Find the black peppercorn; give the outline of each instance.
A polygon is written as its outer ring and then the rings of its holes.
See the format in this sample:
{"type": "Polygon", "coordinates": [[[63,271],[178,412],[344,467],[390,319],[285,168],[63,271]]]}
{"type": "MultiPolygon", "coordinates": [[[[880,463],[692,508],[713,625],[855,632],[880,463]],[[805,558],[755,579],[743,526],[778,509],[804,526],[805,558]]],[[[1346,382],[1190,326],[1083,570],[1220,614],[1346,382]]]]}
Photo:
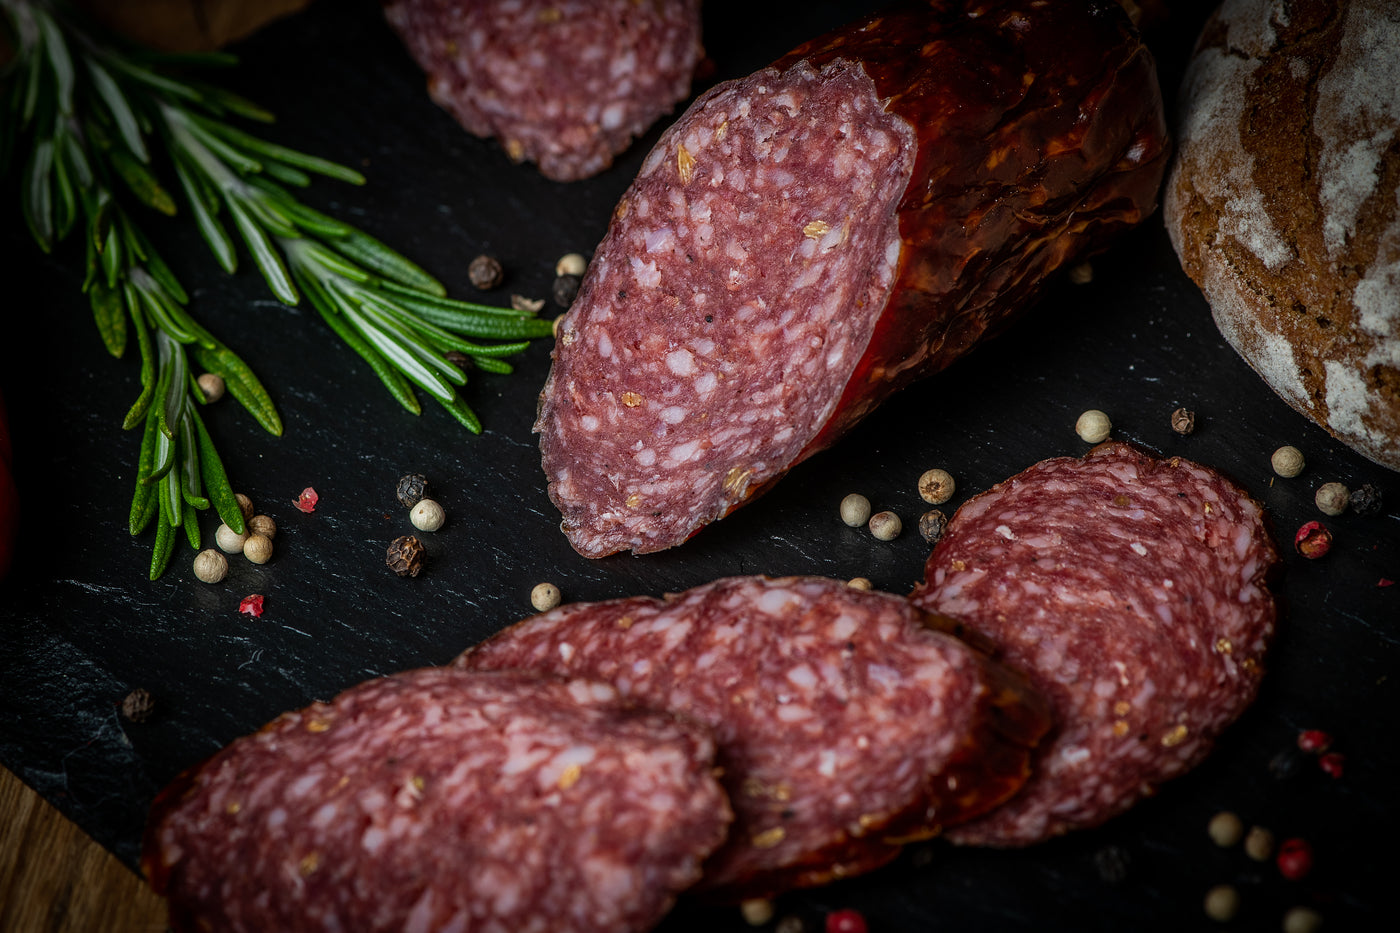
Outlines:
{"type": "Polygon", "coordinates": [[[399,479],[396,494],[398,499],[403,506],[411,509],[423,499],[426,492],[427,484],[426,477],[421,474],[413,473],[405,475],[399,479]]]}
{"type": "Polygon", "coordinates": [[[422,570],[424,549],[422,543],[414,536],[401,536],[393,541],[387,549],[386,564],[400,577],[416,577],[422,570]]]}
{"type": "Polygon", "coordinates": [[[1374,484],[1367,483],[1351,491],[1349,503],[1352,513],[1363,516],[1377,515],[1382,509],[1382,493],[1374,484]]]}
{"type": "Polygon", "coordinates": [[[1119,884],[1126,880],[1130,866],[1131,858],[1127,850],[1119,845],[1107,845],[1098,850],[1094,856],[1095,867],[1102,881],[1108,884],[1119,884]]]}
{"type": "Polygon", "coordinates": [[[498,287],[502,282],[504,277],[502,267],[499,261],[489,255],[478,255],[470,264],[468,270],[468,277],[473,286],[482,290],[489,290],[498,287]]]}
{"type": "Polygon", "coordinates": [[[948,522],[947,516],[940,510],[933,509],[924,513],[919,519],[918,528],[920,534],[928,544],[933,545],[939,541],[945,532],[948,522]]]}
{"type": "Polygon", "coordinates": [[[132,690],[123,700],[121,704],[121,715],[133,723],[141,723],[147,721],[154,712],[154,700],[146,689],[138,687],[132,690]]]}
{"type": "Polygon", "coordinates": [[[1282,781],[1290,780],[1298,775],[1304,762],[1304,754],[1295,748],[1289,747],[1281,751],[1270,760],[1267,767],[1270,774],[1274,779],[1282,781]]]}
{"type": "Polygon", "coordinates": [[[460,351],[452,350],[444,354],[444,358],[466,374],[469,370],[471,365],[471,358],[460,351]]]}
{"type": "Polygon", "coordinates": [[[1183,407],[1173,410],[1170,421],[1172,429],[1178,434],[1188,435],[1194,432],[1196,417],[1194,412],[1183,407]]]}
{"type": "Polygon", "coordinates": [[[573,274],[564,274],[556,277],[553,283],[552,292],[553,299],[557,305],[566,309],[571,306],[578,293],[581,283],[581,277],[573,274]]]}

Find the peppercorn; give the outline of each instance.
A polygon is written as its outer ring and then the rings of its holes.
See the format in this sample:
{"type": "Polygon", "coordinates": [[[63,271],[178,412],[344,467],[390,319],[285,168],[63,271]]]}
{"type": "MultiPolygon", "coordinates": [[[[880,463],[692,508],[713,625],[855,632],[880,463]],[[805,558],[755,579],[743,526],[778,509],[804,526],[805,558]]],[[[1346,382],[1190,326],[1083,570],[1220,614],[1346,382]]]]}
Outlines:
{"type": "Polygon", "coordinates": [[[937,544],[945,532],[948,522],[948,518],[941,510],[933,509],[924,513],[920,518],[918,524],[919,532],[926,542],[931,545],[937,544]]]}
{"type": "Polygon", "coordinates": [[[1349,491],[1346,486],[1339,482],[1328,482],[1320,486],[1315,493],[1315,506],[1326,515],[1331,516],[1340,515],[1346,510],[1350,496],[1349,491]]]}
{"type": "Polygon", "coordinates": [[[417,577],[422,570],[424,549],[422,543],[414,536],[399,536],[389,546],[386,553],[386,564],[400,577],[417,577]]]}
{"type": "Polygon", "coordinates": [[[1326,751],[1331,747],[1332,737],[1326,731],[1313,729],[1311,730],[1304,730],[1299,733],[1297,740],[1297,746],[1302,751],[1312,753],[1321,753],[1326,751]]]}
{"type": "Polygon", "coordinates": [[[1092,409],[1082,413],[1077,420],[1075,426],[1075,431],[1082,440],[1088,443],[1097,444],[1107,439],[1113,427],[1107,414],[1100,410],[1092,409]]]}
{"type": "Polygon", "coordinates": [[[464,373],[469,373],[472,361],[470,357],[464,353],[456,350],[451,350],[444,353],[444,358],[447,362],[451,363],[464,373]]]}
{"type": "Polygon", "coordinates": [[[145,688],[137,687],[129,692],[122,701],[120,710],[123,717],[132,722],[141,723],[150,719],[154,711],[154,701],[150,693],[145,688]]]}
{"type": "Polygon", "coordinates": [[[298,510],[308,514],[313,513],[319,500],[319,495],[313,487],[308,486],[302,490],[298,497],[293,503],[298,510]]]}
{"type": "Polygon", "coordinates": [[[1304,557],[1310,560],[1321,558],[1329,552],[1332,541],[1331,533],[1326,527],[1315,521],[1310,521],[1302,526],[1295,535],[1295,549],[1304,557]]]}
{"type": "Polygon", "coordinates": [[[800,916],[793,914],[788,914],[779,920],[774,929],[774,933],[807,933],[807,925],[800,916]]]}
{"type": "Polygon", "coordinates": [[[236,493],[235,497],[245,522],[253,516],[255,510],[251,499],[247,496],[241,493],[236,493]]]}
{"type": "Polygon", "coordinates": [[[542,582],[533,587],[530,596],[531,605],[538,611],[546,612],[560,605],[562,597],[559,587],[549,582],[542,582]]]}
{"type": "Polygon", "coordinates": [[[1096,871],[1103,882],[1113,885],[1120,884],[1126,880],[1131,864],[1131,857],[1128,851],[1122,846],[1110,844],[1102,847],[1096,851],[1093,858],[1096,871]]]}
{"type": "Polygon", "coordinates": [[[1220,811],[1210,821],[1207,828],[1211,840],[1218,846],[1224,848],[1232,847],[1240,842],[1244,833],[1244,826],[1238,815],[1229,811],[1220,811]]]}
{"type": "Polygon", "coordinates": [[[510,299],[511,309],[521,312],[532,314],[536,313],[543,309],[545,303],[545,299],[533,299],[527,298],[519,294],[511,294],[510,299]]]}
{"type": "Polygon", "coordinates": [[[264,598],[261,594],[252,594],[240,600],[239,609],[239,614],[247,614],[257,618],[263,614],[264,598]]]}
{"type": "Polygon", "coordinates": [[[1282,876],[1291,881],[1301,880],[1311,871],[1313,860],[1311,847],[1305,840],[1298,838],[1291,838],[1281,844],[1275,861],[1282,876]]]}
{"type": "Polygon", "coordinates": [[[898,537],[902,530],[902,523],[898,515],[891,511],[882,511],[874,515],[869,519],[868,526],[872,535],[879,540],[890,541],[898,537]]]}
{"type": "Polygon", "coordinates": [[[228,564],[224,555],[217,550],[211,548],[203,550],[197,554],[193,562],[193,571],[196,578],[203,582],[212,584],[221,582],[227,576],[228,564]]]}
{"type": "Polygon", "coordinates": [[[873,583],[868,578],[862,577],[855,577],[846,582],[849,588],[865,591],[873,590],[873,583]]]}
{"type": "Polygon", "coordinates": [[[499,261],[493,257],[483,254],[472,260],[468,268],[468,277],[471,284],[476,288],[482,290],[488,290],[496,288],[502,283],[504,276],[503,269],[499,261]]]}
{"type": "Polygon", "coordinates": [[[586,270],[587,264],[586,258],[580,254],[575,252],[563,255],[557,262],[555,268],[555,276],[571,275],[582,276],[586,270]]]}
{"type": "Polygon", "coordinates": [[[1335,752],[1329,752],[1320,756],[1319,761],[1319,766],[1326,774],[1335,779],[1339,779],[1343,776],[1344,766],[1344,757],[1341,753],[1335,752]]]}
{"type": "Polygon", "coordinates": [[[1091,262],[1082,262],[1073,266],[1069,269],[1068,276],[1071,283],[1077,285],[1085,285],[1093,282],[1094,272],[1091,262]]]}
{"type": "Polygon", "coordinates": [[[848,908],[835,911],[827,915],[825,925],[826,933],[867,933],[868,928],[864,915],[853,909],[848,908]]]}
{"type": "Polygon", "coordinates": [[[1285,781],[1296,777],[1300,772],[1303,757],[1299,751],[1293,748],[1285,748],[1270,759],[1267,767],[1270,774],[1275,780],[1285,781]]]}
{"type": "Polygon", "coordinates": [[[250,534],[262,535],[270,539],[276,538],[277,530],[276,522],[269,516],[259,514],[247,520],[247,528],[250,534]]]}
{"type": "Polygon", "coordinates": [[[411,509],[423,498],[426,492],[427,484],[426,476],[416,473],[403,475],[398,481],[396,495],[401,504],[405,507],[411,509]]]}
{"type": "Polygon", "coordinates": [[[225,379],[216,373],[204,373],[199,376],[196,381],[208,404],[219,401],[225,393],[226,389],[225,379]]]}
{"type": "Polygon", "coordinates": [[[857,493],[852,493],[843,498],[840,504],[840,516],[844,523],[851,527],[860,527],[866,524],[871,514],[871,504],[865,496],[857,493]]]}
{"type": "Polygon", "coordinates": [[[1171,413],[1171,427],[1177,433],[1183,435],[1189,435],[1194,432],[1196,416],[1194,412],[1183,407],[1179,407],[1171,413]]]}
{"type": "Polygon", "coordinates": [[[740,904],[740,910],[745,921],[751,926],[762,926],[768,923],[774,916],[774,907],[772,901],[762,898],[744,899],[740,904]]]}
{"type": "Polygon", "coordinates": [[[246,531],[241,534],[235,532],[225,524],[221,523],[216,530],[215,537],[216,543],[220,550],[230,554],[242,553],[245,542],[250,534],[246,531]]]}
{"type": "Polygon", "coordinates": [[[1238,912],[1240,904],[1240,897],[1237,889],[1230,884],[1213,886],[1207,893],[1204,900],[1204,910],[1208,917],[1218,922],[1227,922],[1235,917],[1238,912]]]}
{"type": "Polygon", "coordinates": [[[251,562],[257,564],[265,564],[273,555],[273,541],[264,534],[254,533],[248,536],[243,545],[243,555],[251,562]]]}
{"type": "Polygon", "coordinates": [[[1246,855],[1254,861],[1263,862],[1268,861],[1273,852],[1274,844],[1274,836],[1269,830],[1258,826],[1251,828],[1245,837],[1243,846],[1246,855]]]}
{"type": "Polygon", "coordinates": [[[570,307],[577,296],[581,283],[581,277],[577,275],[564,274],[556,277],[552,286],[552,296],[555,303],[559,306],[566,309],[570,307]]]}
{"type": "Polygon", "coordinates": [[[441,505],[432,499],[422,498],[412,509],[410,513],[410,521],[417,529],[429,532],[436,532],[444,525],[446,517],[445,512],[441,505]]]}
{"type": "Polygon", "coordinates": [[[1288,478],[1296,477],[1302,472],[1305,465],[1303,454],[1295,447],[1286,445],[1277,449],[1271,456],[1271,466],[1275,473],[1281,477],[1288,478]]]}
{"type": "Polygon", "coordinates": [[[1306,907],[1297,906],[1290,909],[1284,914],[1282,922],[1282,933],[1316,933],[1321,929],[1323,922],[1322,916],[1316,911],[1306,907]]]}
{"type": "Polygon", "coordinates": [[[1350,506],[1354,514],[1362,516],[1367,516],[1378,514],[1382,507],[1382,493],[1374,484],[1366,483],[1351,492],[1350,499],[1350,506]]]}
{"type": "Polygon", "coordinates": [[[945,469],[930,469],[922,474],[918,481],[918,490],[921,497],[930,504],[942,504],[946,502],[953,496],[955,489],[955,480],[945,469]]]}

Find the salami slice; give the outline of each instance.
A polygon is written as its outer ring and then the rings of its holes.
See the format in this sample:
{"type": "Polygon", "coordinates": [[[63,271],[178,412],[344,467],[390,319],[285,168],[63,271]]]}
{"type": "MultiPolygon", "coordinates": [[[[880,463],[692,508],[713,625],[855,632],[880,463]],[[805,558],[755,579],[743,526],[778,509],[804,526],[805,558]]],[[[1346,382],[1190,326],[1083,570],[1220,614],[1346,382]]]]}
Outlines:
{"type": "Polygon", "coordinates": [[[609,685],[585,681],[555,681],[525,674],[479,674],[453,669],[425,669],[367,682],[335,698],[280,717],[252,736],[241,738],[166,789],[154,806],[143,865],[156,890],[168,894],[175,930],[266,931],[645,931],[658,922],[678,892],[699,878],[701,860],[720,842],[732,815],[712,772],[713,742],[702,729],[662,714],[632,711],[609,685]]]}
{"type": "Polygon", "coordinates": [[[692,77],[702,58],[700,0],[389,0],[385,14],[429,78],[429,95],[474,135],[498,138],[511,160],[536,162],[544,175],[559,182],[576,180],[602,172],[632,141],[688,95],[692,77]]]}
{"type": "Polygon", "coordinates": [[[1219,733],[1251,703],[1263,672],[1262,659],[1274,629],[1275,606],[1264,580],[1277,558],[1256,502],[1217,472],[1179,458],[1157,460],[1123,443],[1096,446],[1086,457],[1045,460],[962,505],[928,560],[924,582],[911,597],[917,605],[954,617],[997,645],[997,659],[1025,673],[1052,704],[1058,729],[1036,753],[1034,776],[1022,792],[996,812],[951,831],[950,839],[968,844],[1018,846],[1100,823],[1201,761],[1219,733]]]}
{"type": "Polygon", "coordinates": [[[1026,778],[1030,749],[1049,726],[1047,711],[1018,679],[959,641],[927,626],[928,617],[898,597],[853,589],[823,578],[752,578],[728,578],[660,600],[642,597],[568,606],[525,620],[464,654],[457,663],[476,669],[520,668],[604,679],[635,701],[697,720],[712,728],[719,745],[718,758],[737,818],[729,842],[709,860],[701,886],[718,898],[766,895],[791,887],[813,885],[876,867],[894,857],[901,842],[934,834],[942,827],[979,814],[1012,794],[1026,778]]]}
{"type": "Polygon", "coordinates": [[[573,547],[590,558],[628,549],[640,554],[673,546],[755,496],[799,461],[828,446],[895,390],[950,363],[1030,304],[1050,272],[1150,214],[1168,153],[1153,61],[1115,3],[996,0],[965,7],[954,0],[931,0],[867,19],[797,50],[770,68],[709,90],[663,135],[621,201],[560,332],[537,424],[550,493],[573,547]]]}

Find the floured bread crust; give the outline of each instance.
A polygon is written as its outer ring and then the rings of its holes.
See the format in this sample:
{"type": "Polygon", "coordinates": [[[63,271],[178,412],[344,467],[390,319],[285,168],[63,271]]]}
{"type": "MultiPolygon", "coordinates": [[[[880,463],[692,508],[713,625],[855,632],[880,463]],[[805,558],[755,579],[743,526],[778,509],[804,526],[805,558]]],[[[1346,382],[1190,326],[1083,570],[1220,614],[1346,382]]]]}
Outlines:
{"type": "Polygon", "coordinates": [[[1167,228],[1186,272],[1202,288],[1223,336],[1285,401],[1360,453],[1383,465],[1400,471],[1400,4],[1388,0],[1227,0],[1204,28],[1182,86],[1177,158],[1163,202],[1167,228]]]}

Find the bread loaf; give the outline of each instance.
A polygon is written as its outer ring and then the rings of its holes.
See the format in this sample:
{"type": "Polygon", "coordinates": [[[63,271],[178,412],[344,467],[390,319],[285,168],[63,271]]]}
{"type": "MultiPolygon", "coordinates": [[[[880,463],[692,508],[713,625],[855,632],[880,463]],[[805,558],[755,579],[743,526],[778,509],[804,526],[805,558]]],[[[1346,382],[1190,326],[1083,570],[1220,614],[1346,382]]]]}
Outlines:
{"type": "Polygon", "coordinates": [[[1400,471],[1400,3],[1390,0],[1227,0],[1203,29],[1181,90],[1177,158],[1164,199],[1164,219],[1184,269],[1202,289],[1223,336],[1287,403],[1365,456],[1400,471]]]}

